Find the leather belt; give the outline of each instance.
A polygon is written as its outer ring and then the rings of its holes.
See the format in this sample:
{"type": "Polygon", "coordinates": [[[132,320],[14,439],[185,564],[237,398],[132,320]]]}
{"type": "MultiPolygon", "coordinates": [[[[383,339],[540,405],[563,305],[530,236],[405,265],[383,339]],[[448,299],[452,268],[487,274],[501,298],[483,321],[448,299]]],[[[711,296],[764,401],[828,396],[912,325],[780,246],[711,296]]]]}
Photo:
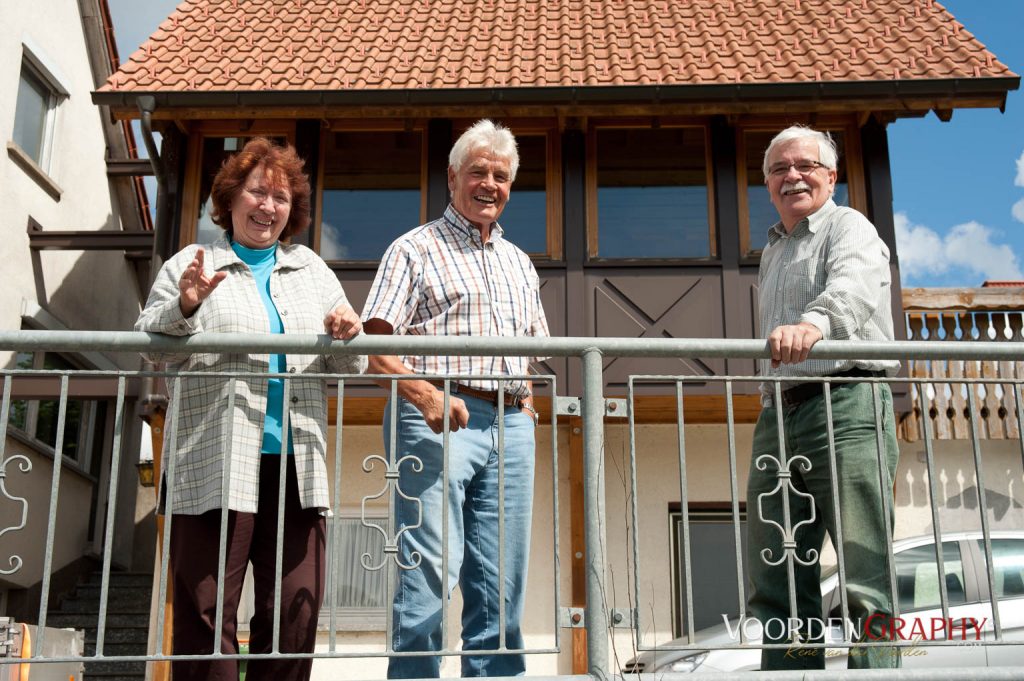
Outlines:
{"type": "MultiPolygon", "coordinates": [[[[781,392],[781,399],[783,406],[790,409],[795,408],[810,399],[823,395],[825,387],[824,382],[801,383],[781,392]]],[[[831,374],[827,378],[861,377],[865,378],[886,376],[885,372],[881,370],[869,370],[856,367],[851,369],[831,374]]],[[[838,389],[854,383],[835,384],[834,389],[838,389]]]]}
{"type": "MultiPolygon", "coordinates": [[[[450,386],[451,393],[473,397],[487,402],[493,405],[497,406],[498,402],[498,392],[478,389],[466,385],[452,382],[450,386]]],[[[505,406],[521,409],[523,404],[524,397],[506,392],[504,395],[504,402],[505,406]]],[[[429,382],[443,391],[443,382],[434,381],[429,382]]]]}

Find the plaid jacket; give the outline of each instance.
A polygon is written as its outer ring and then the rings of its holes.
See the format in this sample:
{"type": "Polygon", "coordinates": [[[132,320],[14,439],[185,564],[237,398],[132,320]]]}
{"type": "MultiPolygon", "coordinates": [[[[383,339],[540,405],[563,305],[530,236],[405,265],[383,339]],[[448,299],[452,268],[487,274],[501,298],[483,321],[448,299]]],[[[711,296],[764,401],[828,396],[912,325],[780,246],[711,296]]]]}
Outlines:
{"type": "MultiPolygon", "coordinates": [[[[169,377],[171,395],[180,381],[180,404],[170,404],[164,437],[164,472],[159,496],[161,513],[166,511],[165,483],[173,461],[172,513],[196,515],[221,507],[224,461],[230,456],[228,507],[239,512],[257,512],[262,439],[267,397],[267,380],[241,377],[236,381],[234,408],[229,432],[227,406],[229,381],[225,378],[169,377]],[[176,442],[169,441],[177,409],[176,442]]],[[[250,269],[235,254],[225,236],[204,247],[207,274],[225,270],[229,274],[188,320],[181,315],[177,282],[200,246],[191,245],[176,254],[160,269],[145,308],[136,323],[135,330],[181,336],[202,332],[269,333],[269,321],[250,269]]],[[[279,244],[276,263],[270,279],[271,294],[288,334],[322,334],[325,314],[348,301],[336,276],[317,255],[304,246],[279,244]]],[[[290,379],[288,411],[300,497],[303,508],[329,509],[326,463],[326,385],[321,379],[290,379]]],[[[188,355],[147,354],[149,360],[168,363],[169,370],[190,371],[267,373],[269,365],[268,354],[225,354],[195,353],[188,355]]],[[[362,373],[366,367],[366,356],[287,355],[288,374],[325,373],[362,373]]]]}

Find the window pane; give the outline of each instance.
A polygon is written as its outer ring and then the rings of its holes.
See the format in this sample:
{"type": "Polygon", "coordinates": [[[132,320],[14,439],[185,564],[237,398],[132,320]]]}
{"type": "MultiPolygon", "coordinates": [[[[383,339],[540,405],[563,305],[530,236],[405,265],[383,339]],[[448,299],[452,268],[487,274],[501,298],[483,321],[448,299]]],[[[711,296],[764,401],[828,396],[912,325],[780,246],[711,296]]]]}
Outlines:
{"type": "Polygon", "coordinates": [[[704,257],[711,256],[704,130],[697,128],[645,130],[599,130],[597,134],[598,228],[598,256],[605,258],[673,258],[704,257]]]}
{"type": "Polygon", "coordinates": [[[41,162],[42,145],[49,105],[50,91],[38,77],[23,65],[20,78],[17,98],[13,141],[38,164],[41,162]]]}
{"type": "MultiPolygon", "coordinates": [[[[991,539],[996,598],[1016,598],[1024,596],[1024,541],[1011,539],[991,539]]],[[[984,558],[984,540],[978,540],[979,547],[984,558]]]]}
{"type": "Polygon", "coordinates": [[[320,237],[320,254],[326,260],[379,260],[394,239],[420,224],[422,135],[418,132],[335,132],[328,135],[324,158],[323,203],[320,237]]]}
{"type": "MultiPolygon", "coordinates": [[[[24,400],[11,400],[8,420],[11,425],[23,431],[27,430],[27,421],[28,401],[24,400]]],[[[34,353],[26,352],[20,352],[16,354],[15,368],[29,370],[33,368],[34,358],[34,353]]]]}
{"type": "MultiPolygon", "coordinates": [[[[340,550],[334,554],[341,556],[341,563],[333,573],[339,580],[325,596],[324,609],[320,616],[328,615],[326,609],[331,605],[335,588],[338,597],[337,604],[338,608],[383,608],[387,606],[386,580],[388,572],[386,566],[379,570],[368,570],[363,567],[363,555],[366,554],[365,563],[373,567],[389,559],[384,553],[384,537],[381,532],[364,526],[359,518],[337,518],[339,532],[340,550]]],[[[381,528],[386,527],[387,520],[383,518],[368,518],[367,522],[381,528]]]]}
{"type": "MultiPolygon", "coordinates": [[[[211,193],[214,178],[226,159],[242,148],[250,137],[230,137],[224,138],[210,137],[203,139],[201,176],[200,181],[200,199],[195,243],[203,244],[211,243],[217,239],[223,231],[220,227],[214,224],[210,216],[212,209],[211,193]]],[[[269,137],[274,141],[281,144],[287,144],[287,139],[283,137],[269,137]]]]}
{"type": "MultiPolygon", "coordinates": [[[[895,557],[900,611],[904,612],[941,607],[940,591],[934,544],[927,544],[900,552],[895,557]]],[[[945,585],[949,604],[954,605],[965,603],[964,578],[962,561],[958,542],[944,542],[942,546],[945,585]]]]}
{"type": "Polygon", "coordinates": [[[520,160],[520,165],[507,203],[498,221],[505,231],[505,237],[527,253],[536,254],[547,254],[547,239],[546,154],[546,136],[520,135],[516,137],[520,160]]]}
{"type": "MultiPolygon", "coordinates": [[[[86,426],[85,411],[86,401],[68,399],[66,410],[62,453],[67,458],[78,461],[81,453],[79,450],[82,430],[86,426]]],[[[59,400],[40,400],[34,435],[36,439],[56,449],[56,443],[59,408],[59,400]]],[[[76,369],[72,364],[57,354],[45,353],[43,363],[43,369],[56,371],[76,369]]]]}
{"type": "MultiPolygon", "coordinates": [[[[779,221],[779,215],[770,201],[768,191],[765,185],[762,167],[765,149],[778,131],[768,132],[744,132],[746,162],[749,240],[749,251],[761,251],[767,244],[767,235],[769,228],[779,221]]],[[[833,199],[837,205],[849,206],[847,174],[844,150],[844,136],[842,132],[830,131],[839,151],[838,176],[833,199]]]]}

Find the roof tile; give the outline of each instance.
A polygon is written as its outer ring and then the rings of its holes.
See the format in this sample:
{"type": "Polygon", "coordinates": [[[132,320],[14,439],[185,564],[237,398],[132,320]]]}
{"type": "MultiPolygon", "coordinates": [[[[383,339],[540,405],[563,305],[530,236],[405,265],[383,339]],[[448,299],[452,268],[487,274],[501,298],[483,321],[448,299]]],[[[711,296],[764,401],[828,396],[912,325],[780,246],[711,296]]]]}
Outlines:
{"type": "Polygon", "coordinates": [[[206,91],[356,89],[637,85],[664,83],[786,82],[1011,77],[1015,75],[936,1],[923,0],[697,0],[686,3],[651,0],[355,0],[185,0],[105,83],[101,90],[160,91],[191,89],[206,91]]]}

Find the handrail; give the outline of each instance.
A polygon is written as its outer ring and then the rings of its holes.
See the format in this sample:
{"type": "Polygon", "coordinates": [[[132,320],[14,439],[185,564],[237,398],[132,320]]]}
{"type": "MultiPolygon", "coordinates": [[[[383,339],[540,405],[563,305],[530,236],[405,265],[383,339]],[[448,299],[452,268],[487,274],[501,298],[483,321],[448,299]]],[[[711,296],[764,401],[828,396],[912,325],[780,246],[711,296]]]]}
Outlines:
{"type": "MultiPolygon", "coordinates": [[[[750,339],[673,339],[561,337],[377,336],[361,335],[349,341],[336,341],[326,335],[247,334],[235,333],[200,333],[185,337],[135,332],[101,331],[45,331],[21,330],[0,332],[0,350],[80,352],[84,350],[116,352],[168,353],[219,352],[338,354],[415,354],[499,356],[581,356],[594,349],[603,354],[639,357],[705,357],[767,359],[769,355],[766,341],[750,339]]],[[[881,342],[851,341],[819,341],[808,356],[814,359],[963,359],[1024,360],[1024,342],[901,341],[881,342]]]]}

